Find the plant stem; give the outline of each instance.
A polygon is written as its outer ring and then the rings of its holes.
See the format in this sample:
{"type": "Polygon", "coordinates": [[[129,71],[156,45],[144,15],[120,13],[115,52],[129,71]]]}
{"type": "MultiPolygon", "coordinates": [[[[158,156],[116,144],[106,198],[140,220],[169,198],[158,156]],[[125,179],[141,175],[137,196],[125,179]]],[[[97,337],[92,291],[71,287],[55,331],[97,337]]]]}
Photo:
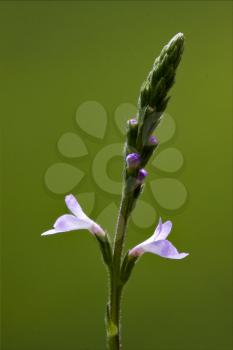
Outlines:
{"type": "MultiPolygon", "coordinates": [[[[177,33],[163,49],[160,55],[155,61],[152,69],[142,87],[140,94],[138,107],[139,107],[137,123],[128,123],[127,140],[125,150],[125,157],[131,152],[137,152],[141,158],[141,167],[145,166],[154,151],[156,145],[150,145],[148,150],[148,140],[159,123],[163,112],[165,109],[169,100],[168,93],[175,81],[176,70],[181,58],[184,46],[184,37],[182,33],[177,33]]],[[[122,257],[128,220],[135,203],[142,190],[143,186],[138,184],[137,179],[139,169],[132,171],[129,167],[124,169],[124,181],[121,202],[115,236],[113,251],[113,255],[111,255],[111,250],[106,244],[104,245],[100,242],[102,248],[104,260],[109,268],[110,276],[109,298],[107,306],[106,324],[107,328],[107,346],[108,350],[121,350],[121,327],[120,322],[121,300],[122,290],[131,273],[137,259],[137,257],[130,258],[126,255],[122,267],[122,257]]]]}
{"type": "Polygon", "coordinates": [[[120,310],[121,296],[122,288],[116,284],[116,279],[115,281],[112,277],[111,280],[110,285],[111,283],[110,289],[109,302],[107,306],[108,321],[107,328],[107,349],[110,350],[117,350],[121,349],[121,337],[120,316],[120,310]]]}
{"type": "Polygon", "coordinates": [[[123,284],[120,278],[121,263],[124,244],[125,235],[129,216],[132,206],[133,200],[132,193],[127,193],[127,191],[123,191],[122,196],[118,219],[115,236],[112,266],[110,270],[110,282],[109,301],[107,307],[107,350],[121,350],[121,328],[120,321],[121,303],[121,299],[123,284]]]}
{"type": "Polygon", "coordinates": [[[127,191],[123,191],[122,198],[119,213],[117,225],[116,230],[114,245],[113,254],[113,259],[114,273],[119,274],[122,255],[124,244],[125,236],[130,212],[131,210],[133,197],[132,199],[132,192],[127,193],[127,191]]]}

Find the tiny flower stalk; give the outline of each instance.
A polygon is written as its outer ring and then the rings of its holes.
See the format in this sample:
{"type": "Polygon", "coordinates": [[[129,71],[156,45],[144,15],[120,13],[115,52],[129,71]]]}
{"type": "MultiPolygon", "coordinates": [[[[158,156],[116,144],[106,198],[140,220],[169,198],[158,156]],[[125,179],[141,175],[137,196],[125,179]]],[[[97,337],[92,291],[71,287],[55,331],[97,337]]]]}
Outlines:
{"type": "Polygon", "coordinates": [[[172,228],[171,220],[164,223],[160,219],[155,231],[151,237],[124,253],[124,246],[129,218],[143,189],[146,178],[148,174],[145,167],[160,143],[153,134],[160,121],[169,100],[168,92],[174,83],[177,68],[182,56],[184,45],[184,37],[182,33],[177,33],[163,49],[155,61],[151,71],[142,86],[138,102],[138,111],[137,118],[128,119],[126,141],[124,151],[124,164],[122,194],[113,245],[108,235],[101,226],[86,215],[75,197],[71,195],[65,196],[65,203],[71,214],[62,215],[55,221],[53,228],[43,233],[43,236],[84,229],[88,230],[98,241],[104,262],[108,268],[109,276],[109,292],[105,316],[107,340],[107,350],[122,350],[121,327],[121,300],[123,288],[129,279],[136,264],[144,253],[152,253],[168,259],[184,259],[188,253],[180,253],[167,238],[172,228]]]}

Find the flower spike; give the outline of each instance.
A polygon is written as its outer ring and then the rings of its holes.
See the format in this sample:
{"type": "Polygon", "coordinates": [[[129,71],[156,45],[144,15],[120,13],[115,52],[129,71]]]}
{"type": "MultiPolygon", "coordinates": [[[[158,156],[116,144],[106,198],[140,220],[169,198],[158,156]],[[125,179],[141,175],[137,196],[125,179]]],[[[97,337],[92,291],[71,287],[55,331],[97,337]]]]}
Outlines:
{"type": "Polygon", "coordinates": [[[180,253],[167,239],[172,227],[171,220],[164,223],[160,219],[153,235],[124,254],[124,247],[128,222],[144,186],[145,180],[148,174],[145,167],[153,154],[159,146],[159,142],[153,134],[161,119],[169,100],[168,93],[175,81],[176,71],[180,61],[184,47],[184,37],[183,33],[177,33],[163,49],[154,62],[152,69],[149,74],[141,89],[138,104],[138,110],[135,117],[128,120],[126,128],[126,141],[123,154],[124,160],[123,180],[121,200],[113,243],[111,243],[109,236],[101,227],[85,214],[73,195],[66,196],[65,200],[67,207],[71,213],[60,216],[56,221],[52,229],[43,233],[42,235],[50,235],[62,232],[84,229],[89,230],[97,240],[102,254],[103,261],[106,265],[109,276],[109,290],[106,312],[107,350],[121,350],[121,300],[123,289],[141,255],[147,252],[153,253],[165,258],[174,259],[181,259],[187,256],[187,253],[180,253]]]}
{"type": "Polygon", "coordinates": [[[86,229],[90,231],[93,235],[100,236],[104,237],[106,235],[103,229],[96,223],[87,216],[83,211],[81,207],[74,196],[71,194],[65,197],[66,206],[72,214],[66,214],[59,217],[54,224],[54,228],[43,233],[42,232],[42,236],[50,235],[75,230],[86,229]]]}
{"type": "Polygon", "coordinates": [[[155,230],[154,234],[148,239],[133,248],[129,252],[129,256],[138,257],[147,252],[153,253],[165,258],[174,259],[182,259],[189,255],[188,253],[179,253],[177,249],[173,246],[171,242],[166,239],[171,231],[172,225],[171,221],[167,221],[164,223],[162,223],[161,217],[158,224],[155,230]]]}

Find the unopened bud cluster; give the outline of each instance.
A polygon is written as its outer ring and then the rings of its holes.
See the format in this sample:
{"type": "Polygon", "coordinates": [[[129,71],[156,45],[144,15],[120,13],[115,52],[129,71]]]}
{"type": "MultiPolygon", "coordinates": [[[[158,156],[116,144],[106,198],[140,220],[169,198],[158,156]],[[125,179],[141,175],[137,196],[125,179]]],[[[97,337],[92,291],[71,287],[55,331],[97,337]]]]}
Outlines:
{"type": "MultiPolygon", "coordinates": [[[[131,129],[128,130],[128,135],[131,137],[128,137],[128,142],[126,146],[126,179],[130,178],[135,180],[132,188],[134,189],[142,186],[144,181],[148,174],[144,167],[157,146],[158,146],[158,142],[155,136],[150,136],[147,143],[143,148],[141,153],[135,151],[137,135],[135,128],[137,131],[137,123],[135,119],[128,120],[128,125],[131,129]],[[129,131],[133,130],[133,134],[134,135],[129,131]],[[133,153],[127,153],[131,151],[133,153]]],[[[132,184],[132,181],[129,182],[132,184]]],[[[136,192],[135,195],[136,198],[136,192]]]]}
{"type": "Polygon", "coordinates": [[[136,188],[135,196],[139,192],[147,173],[144,168],[148,162],[158,145],[158,139],[152,134],[162,118],[162,114],[166,107],[169,100],[168,92],[174,83],[175,79],[176,70],[182,56],[184,44],[184,37],[182,33],[178,33],[163,49],[160,55],[155,61],[151,71],[148,76],[141,89],[138,104],[138,114],[137,118],[129,119],[127,123],[127,138],[125,150],[126,170],[126,180],[130,178],[130,188],[136,188]],[[132,179],[133,177],[135,186],[132,187],[132,179]]]}
{"type": "Polygon", "coordinates": [[[148,174],[144,168],[146,165],[149,159],[158,145],[158,140],[154,135],[150,135],[147,140],[147,141],[139,151],[137,145],[138,132],[139,128],[138,127],[138,123],[137,119],[130,119],[127,123],[127,131],[126,156],[126,178],[130,177],[135,179],[134,188],[139,186],[139,187],[143,184],[144,180],[148,174]]]}

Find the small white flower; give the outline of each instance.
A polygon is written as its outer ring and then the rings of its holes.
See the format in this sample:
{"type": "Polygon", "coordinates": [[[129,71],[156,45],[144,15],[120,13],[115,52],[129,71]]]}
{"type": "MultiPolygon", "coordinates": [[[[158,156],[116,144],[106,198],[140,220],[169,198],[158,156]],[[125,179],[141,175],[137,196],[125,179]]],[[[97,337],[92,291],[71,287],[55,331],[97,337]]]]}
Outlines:
{"type": "Polygon", "coordinates": [[[83,211],[81,207],[74,196],[71,194],[65,197],[66,206],[70,210],[72,214],[66,214],[59,217],[54,224],[54,228],[43,233],[42,232],[42,236],[60,233],[75,230],[86,229],[90,231],[94,235],[105,236],[104,230],[96,223],[87,216],[83,211]]]}
{"type": "Polygon", "coordinates": [[[174,247],[170,241],[166,240],[170,232],[172,227],[172,221],[167,221],[163,224],[160,217],[159,223],[155,230],[154,234],[148,239],[133,248],[129,251],[129,255],[133,256],[138,257],[147,252],[153,253],[165,258],[174,259],[181,259],[186,257],[189,253],[179,253],[175,247],[174,247]]]}

